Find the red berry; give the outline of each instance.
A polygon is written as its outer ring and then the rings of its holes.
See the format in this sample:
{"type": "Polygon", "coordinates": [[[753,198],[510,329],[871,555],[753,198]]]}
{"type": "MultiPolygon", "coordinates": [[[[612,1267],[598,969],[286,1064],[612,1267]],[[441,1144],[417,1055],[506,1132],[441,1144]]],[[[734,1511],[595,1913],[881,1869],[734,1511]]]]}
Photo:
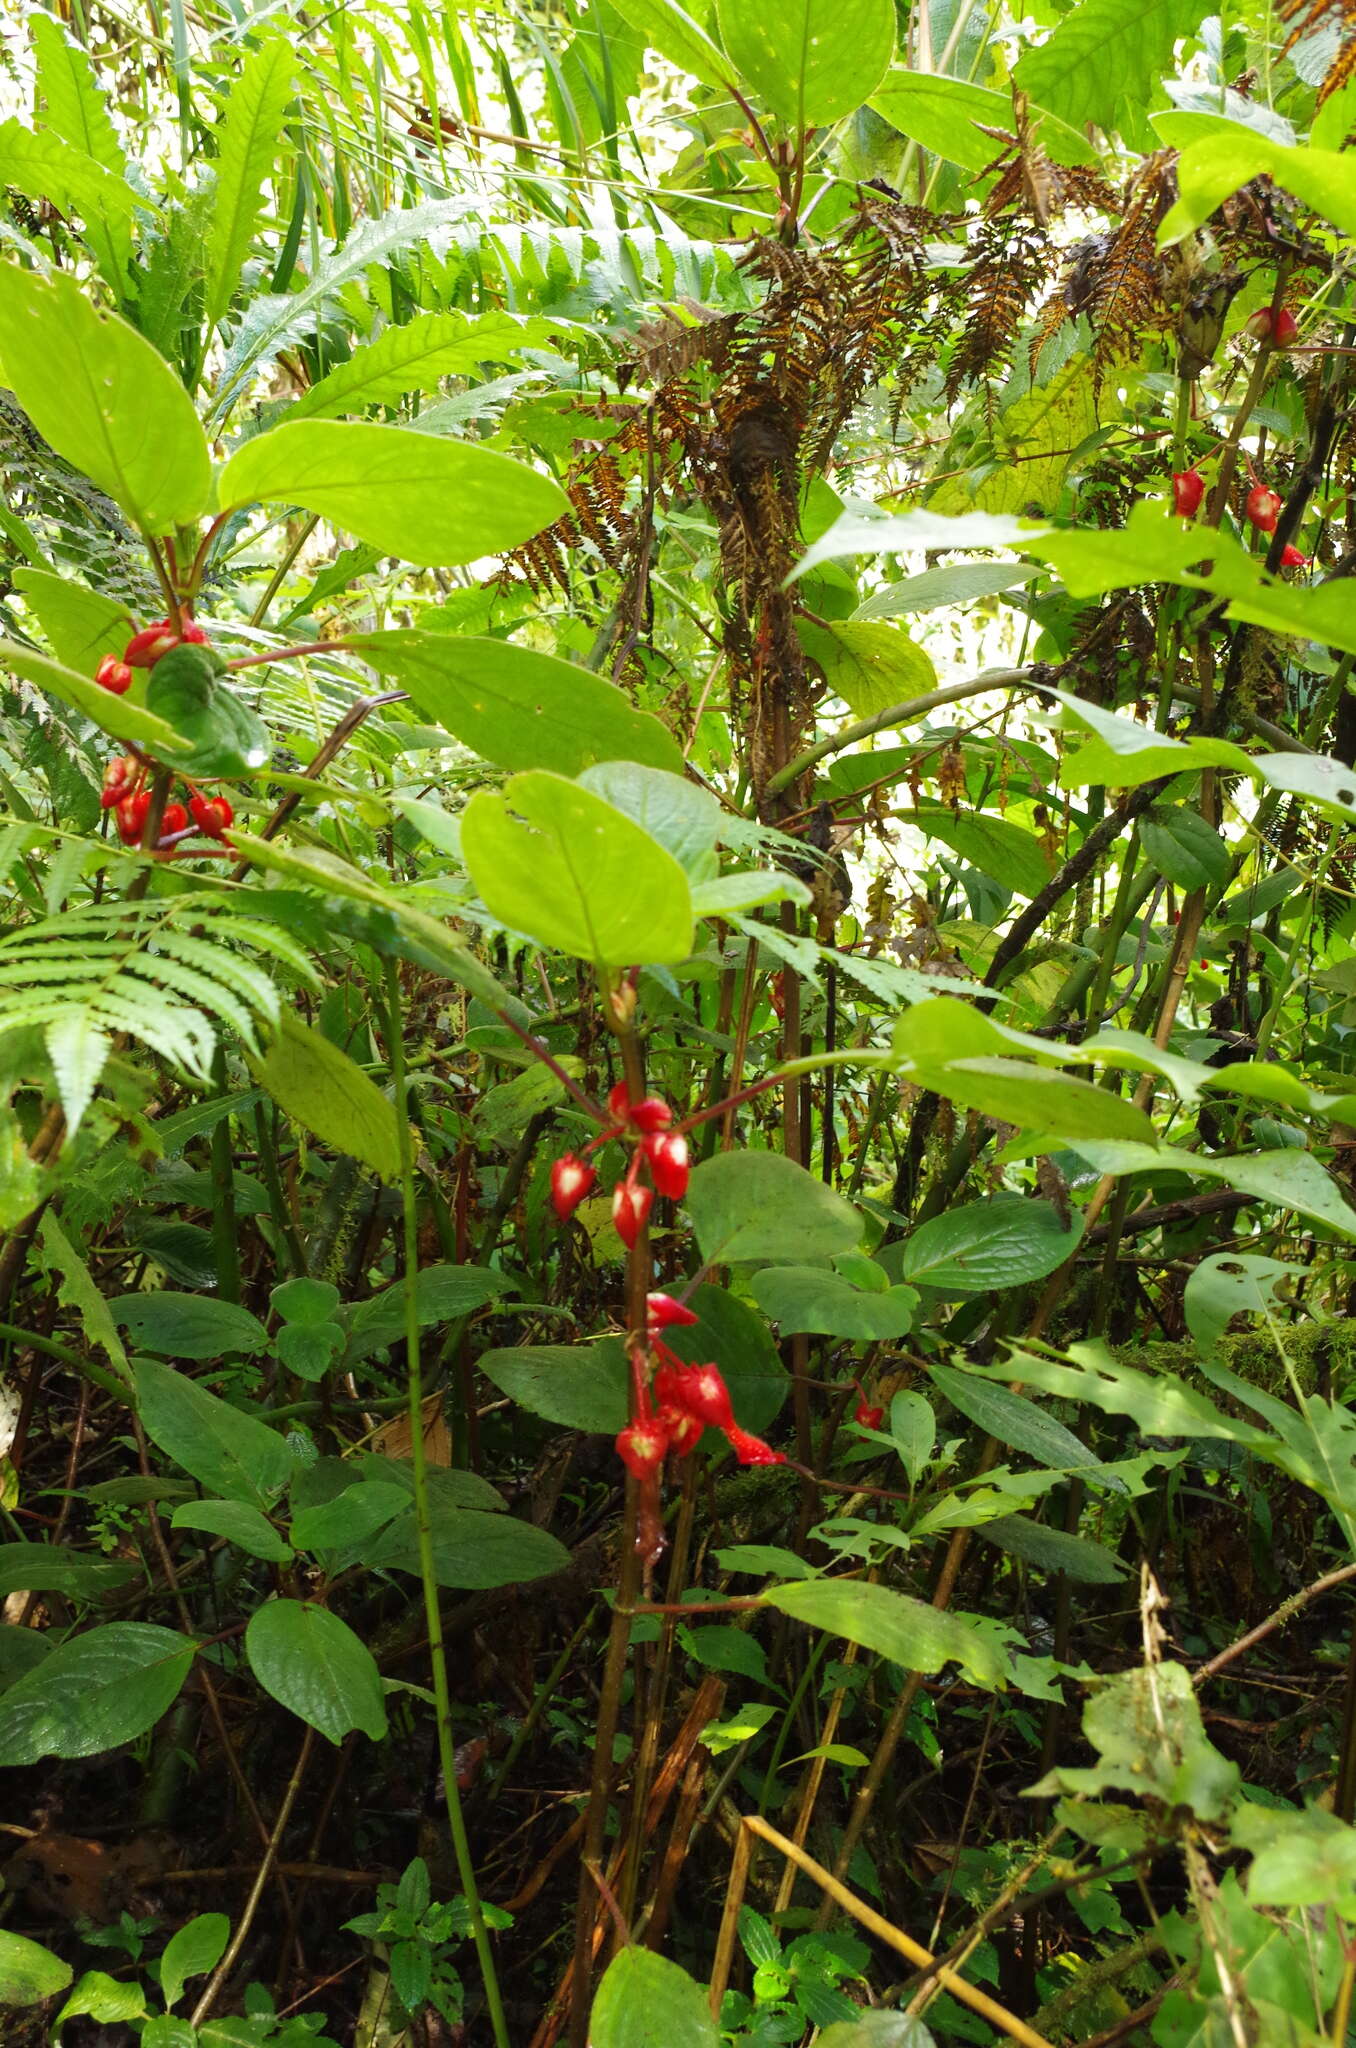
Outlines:
{"type": "Polygon", "coordinates": [[[614,1445],[623,1463],[634,1476],[642,1481],[653,1477],[661,1467],[668,1448],[668,1436],[660,1421],[656,1419],[631,1423],[618,1434],[614,1445]]]}
{"type": "Polygon", "coordinates": [[[176,834],[187,829],[189,821],[188,814],[184,806],[177,802],[166,804],[161,823],[161,835],[176,834]]]}
{"type": "Polygon", "coordinates": [[[1298,337],[1298,322],[1289,308],[1281,307],[1273,317],[1271,307],[1264,307],[1253,313],[1245,324],[1245,331],[1258,341],[1269,341],[1275,349],[1289,349],[1298,337]]]}
{"type": "Polygon", "coordinates": [[[560,1222],[567,1220],[596,1184],[597,1177],[595,1169],[568,1152],[553,1164],[550,1177],[550,1199],[560,1222]]]}
{"type": "Polygon", "coordinates": [[[193,820],[207,836],[217,839],[224,837],[226,827],[233,822],[234,812],[227,799],[221,796],[210,799],[194,795],[190,801],[189,810],[193,820]]]}
{"type": "Polygon", "coordinates": [[[651,1190],[622,1180],[614,1189],[612,1203],[612,1219],[619,1236],[629,1249],[635,1246],[648,1219],[653,1200],[651,1190]]]}
{"type": "Polygon", "coordinates": [[[1177,514],[1189,518],[1194,517],[1203,499],[1205,487],[1204,480],[1196,469],[1192,468],[1186,472],[1173,474],[1172,480],[1174,509],[1177,514]]]}
{"type": "Polygon", "coordinates": [[[1287,543],[1282,552],[1280,559],[1280,567],[1307,567],[1310,559],[1292,544],[1287,543]]]}
{"type": "Polygon", "coordinates": [[[686,1138],[678,1133],[666,1132],[645,1137],[644,1145],[655,1187],[659,1193],[676,1200],[681,1199],[686,1192],[689,1178],[688,1148],[686,1138]]]}
{"type": "Polygon", "coordinates": [[[1245,508],[1247,518],[1258,531],[1270,533],[1274,530],[1282,505],[1282,499],[1270,486],[1254,485],[1248,494],[1245,508]]]}
{"type": "Polygon", "coordinates": [[[692,1325],[698,1321],[697,1314],[685,1305],[666,1293],[652,1292],[647,1295],[647,1324],[652,1332],[673,1326],[692,1325]]]}
{"type": "Polygon", "coordinates": [[[725,1433],[741,1464],[750,1465],[781,1464],[787,1462],[784,1454],[774,1449],[761,1439],[735,1425],[726,1429],[725,1433]]]}
{"type": "Polygon", "coordinates": [[[96,671],[95,680],[101,687],[119,696],[125,693],[130,688],[133,678],[129,665],[110,654],[102,658],[96,671]]]}

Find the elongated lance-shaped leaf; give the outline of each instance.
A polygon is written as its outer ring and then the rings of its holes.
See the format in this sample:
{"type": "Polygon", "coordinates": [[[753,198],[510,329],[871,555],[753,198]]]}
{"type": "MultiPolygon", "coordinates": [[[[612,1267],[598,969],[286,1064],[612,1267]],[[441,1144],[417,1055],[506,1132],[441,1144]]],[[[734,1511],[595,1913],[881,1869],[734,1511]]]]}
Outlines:
{"type": "Polygon", "coordinates": [[[255,228],[262,190],[280,152],[284,118],[294,93],[295,58],[286,40],[281,35],[269,38],[245,60],[238,77],[230,85],[219,130],[220,144],[215,201],[206,243],[206,286],[205,319],[210,330],[221,320],[235,291],[255,228]]]}

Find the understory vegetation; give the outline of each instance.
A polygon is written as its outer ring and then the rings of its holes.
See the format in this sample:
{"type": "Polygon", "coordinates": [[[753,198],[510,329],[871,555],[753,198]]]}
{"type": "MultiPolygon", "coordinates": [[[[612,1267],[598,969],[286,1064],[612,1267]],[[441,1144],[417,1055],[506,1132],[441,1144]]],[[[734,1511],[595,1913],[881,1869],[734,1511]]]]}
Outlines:
{"type": "Polygon", "coordinates": [[[1033,0],[569,0],[456,8],[75,2],[7,11],[0,45],[0,2028],[11,2048],[774,2048],[1342,2047],[1356,2039],[1356,306],[1356,19],[1351,0],[1033,0]]]}

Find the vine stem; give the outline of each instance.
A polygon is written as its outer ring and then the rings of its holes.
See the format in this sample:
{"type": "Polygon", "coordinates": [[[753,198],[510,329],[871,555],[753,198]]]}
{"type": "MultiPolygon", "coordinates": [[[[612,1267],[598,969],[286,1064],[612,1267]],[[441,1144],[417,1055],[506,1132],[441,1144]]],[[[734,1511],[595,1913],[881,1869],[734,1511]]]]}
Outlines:
{"type": "Polygon", "coordinates": [[[282,1839],[306,1769],[316,1731],[307,1725],[297,1761],[287,1787],[270,1837],[249,1895],[234,1934],[191,2017],[190,2027],[197,2028],[210,2010],[244,1946],[275,1864],[282,1839]]]}
{"type": "Polygon", "coordinates": [[[511,2048],[493,1954],[482,1910],[460,1796],[451,1723],[451,1710],[439,1591],[434,1558],[422,1398],[420,1335],[417,1297],[418,1247],[414,1147],[405,1107],[406,1085],[402,1004],[397,962],[387,962],[388,1047],[397,1113],[403,1217],[405,1326],[408,1406],[417,1539],[435,1702],[438,1750],[449,1829],[480,1968],[496,2048],[511,2048]]]}

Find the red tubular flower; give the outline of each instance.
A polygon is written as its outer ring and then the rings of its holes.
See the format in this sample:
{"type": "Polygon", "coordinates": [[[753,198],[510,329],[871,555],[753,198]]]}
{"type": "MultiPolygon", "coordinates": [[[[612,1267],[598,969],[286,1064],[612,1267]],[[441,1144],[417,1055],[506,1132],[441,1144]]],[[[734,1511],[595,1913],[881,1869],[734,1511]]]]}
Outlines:
{"type": "Polygon", "coordinates": [[[219,796],[211,799],[195,796],[190,800],[189,811],[194,821],[202,832],[208,836],[217,839],[224,838],[226,828],[233,822],[234,815],[233,808],[225,797],[219,796]]]}
{"type": "Polygon", "coordinates": [[[95,680],[101,687],[115,695],[124,695],[133,681],[130,665],[110,654],[102,657],[95,674],[95,680]]]}
{"type": "Polygon", "coordinates": [[[632,1422],[616,1436],[615,1445],[618,1454],[632,1475],[643,1482],[652,1478],[658,1473],[669,1446],[668,1434],[659,1419],[632,1422]]]}
{"type": "Polygon", "coordinates": [[[567,1221],[596,1184],[597,1176],[595,1169],[568,1152],[552,1164],[550,1179],[550,1199],[560,1222],[567,1221]]]}
{"type": "Polygon", "coordinates": [[[630,1100],[625,1082],[620,1082],[613,1087],[607,1096],[607,1106],[610,1114],[617,1123],[630,1126],[644,1134],[654,1133],[666,1130],[673,1120],[673,1108],[660,1098],[652,1096],[636,1101],[630,1100]]]}
{"type": "Polygon", "coordinates": [[[1203,499],[1205,487],[1204,480],[1196,469],[1192,468],[1185,473],[1173,473],[1172,482],[1174,511],[1187,518],[1194,517],[1203,499]]]}
{"type": "Polygon", "coordinates": [[[673,1297],[664,1292],[652,1292],[647,1295],[647,1325],[652,1332],[675,1326],[693,1325],[699,1320],[696,1313],[673,1297]]]}
{"type": "Polygon", "coordinates": [[[659,1408],[658,1423],[666,1432],[670,1448],[676,1456],[684,1457],[690,1454],[700,1440],[704,1429],[702,1422],[695,1416],[683,1409],[666,1405],[659,1408]]]}
{"type": "Polygon", "coordinates": [[[175,802],[166,805],[161,822],[161,836],[177,834],[187,829],[189,821],[188,812],[182,804],[175,802]]]}
{"type": "Polygon", "coordinates": [[[689,1160],[687,1139],[679,1133],[666,1132],[645,1137],[644,1146],[655,1188],[661,1194],[679,1201],[686,1192],[689,1178],[689,1160]]]}
{"type": "Polygon", "coordinates": [[[763,1440],[745,1431],[737,1425],[733,1425],[724,1432],[740,1463],[746,1465],[773,1465],[787,1462],[785,1456],[771,1447],[763,1440]]]}
{"type": "Polygon", "coordinates": [[[727,1432],[736,1427],[729,1392],[719,1368],[713,1362],[679,1367],[660,1398],[672,1399],[675,1404],[698,1419],[701,1423],[727,1432]]]}
{"type": "Polygon", "coordinates": [[[884,1418],[884,1407],[869,1404],[863,1396],[854,1411],[853,1419],[857,1424],[866,1429],[879,1430],[884,1418]]]}
{"type": "Polygon", "coordinates": [[[1292,544],[1287,543],[1280,558],[1280,567],[1307,567],[1310,559],[1292,544]]]}
{"type": "Polygon", "coordinates": [[[126,845],[139,844],[151,800],[149,791],[143,790],[118,802],[116,813],[116,820],[119,836],[126,845]]]}
{"type": "Polygon", "coordinates": [[[150,668],[159,659],[179,644],[181,636],[175,630],[169,619],[163,619],[152,623],[134,635],[125,648],[123,660],[131,668],[150,668]]]}
{"type": "Polygon", "coordinates": [[[1245,503],[1246,516],[1257,530],[1268,533],[1274,531],[1282,505],[1282,500],[1278,493],[1269,487],[1257,484],[1249,492],[1245,503]]]}
{"type": "Polygon", "coordinates": [[[612,1203],[612,1219],[619,1236],[629,1249],[635,1246],[647,1221],[653,1201],[652,1190],[622,1180],[614,1188],[612,1203]]]}

